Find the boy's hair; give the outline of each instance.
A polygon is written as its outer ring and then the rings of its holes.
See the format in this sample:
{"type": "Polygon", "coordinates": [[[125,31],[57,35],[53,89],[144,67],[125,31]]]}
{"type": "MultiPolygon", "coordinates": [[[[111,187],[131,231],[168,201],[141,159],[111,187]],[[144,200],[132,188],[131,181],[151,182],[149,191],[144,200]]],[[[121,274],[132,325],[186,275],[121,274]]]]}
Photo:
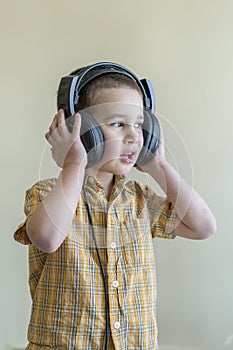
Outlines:
{"type": "MultiPolygon", "coordinates": [[[[79,99],[77,107],[78,111],[79,110],[87,108],[91,106],[98,91],[102,89],[119,88],[123,87],[133,89],[137,91],[142,97],[142,93],[136,82],[128,77],[122,74],[116,73],[107,73],[95,78],[85,85],[80,91],[79,99]]],[[[78,69],[69,75],[77,75],[80,70],[78,69]]]]}

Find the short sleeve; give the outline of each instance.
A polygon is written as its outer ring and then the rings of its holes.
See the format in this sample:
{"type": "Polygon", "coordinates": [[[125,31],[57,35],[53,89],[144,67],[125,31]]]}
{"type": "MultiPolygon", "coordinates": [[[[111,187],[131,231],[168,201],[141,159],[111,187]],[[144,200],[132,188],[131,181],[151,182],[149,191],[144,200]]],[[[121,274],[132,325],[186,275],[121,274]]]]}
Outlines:
{"type": "Polygon", "coordinates": [[[24,206],[24,212],[26,217],[24,222],[18,226],[17,230],[14,233],[14,239],[18,242],[24,245],[27,245],[31,243],[26,231],[26,223],[30,215],[32,215],[35,210],[37,207],[51,190],[54,186],[56,182],[56,179],[47,179],[45,180],[39,181],[26,191],[24,206]]]}
{"type": "Polygon", "coordinates": [[[175,208],[167,197],[158,196],[148,185],[147,188],[147,204],[149,213],[151,228],[152,237],[154,238],[157,237],[168,238],[172,239],[176,237],[174,233],[176,226],[178,217],[175,208]]]}

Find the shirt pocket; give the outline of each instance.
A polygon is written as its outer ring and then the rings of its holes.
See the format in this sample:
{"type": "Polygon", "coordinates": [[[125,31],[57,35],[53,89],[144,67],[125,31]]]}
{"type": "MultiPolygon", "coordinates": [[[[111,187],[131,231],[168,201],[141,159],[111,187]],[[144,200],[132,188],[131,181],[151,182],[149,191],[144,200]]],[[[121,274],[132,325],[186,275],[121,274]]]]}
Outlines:
{"type": "Polygon", "coordinates": [[[139,213],[135,212],[128,213],[126,212],[121,222],[119,222],[120,227],[120,231],[121,241],[122,245],[127,245],[135,243],[135,249],[139,242],[141,245],[144,241],[143,236],[151,236],[151,228],[149,216],[147,211],[145,210],[144,210],[139,213]]]}

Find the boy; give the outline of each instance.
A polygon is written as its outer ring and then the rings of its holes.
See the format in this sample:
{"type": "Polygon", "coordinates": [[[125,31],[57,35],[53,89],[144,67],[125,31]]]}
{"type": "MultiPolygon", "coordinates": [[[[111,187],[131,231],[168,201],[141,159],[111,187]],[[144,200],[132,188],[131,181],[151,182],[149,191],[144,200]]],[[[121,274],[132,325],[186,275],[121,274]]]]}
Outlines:
{"type": "Polygon", "coordinates": [[[96,163],[88,165],[88,154],[80,138],[81,112],[75,114],[73,129],[69,132],[66,125],[64,109],[59,109],[45,137],[51,145],[52,157],[62,169],[58,179],[50,179],[39,182],[26,192],[25,211],[27,218],[15,233],[15,240],[29,245],[29,283],[33,302],[28,334],[28,350],[51,349],[99,350],[103,349],[130,350],[157,350],[156,299],[156,287],[154,271],[153,237],[173,238],[177,236],[193,239],[205,239],[216,231],[215,219],[203,199],[185,182],[165,159],[162,131],[158,148],[151,159],[137,168],[153,177],[166,194],[166,198],[159,197],[147,186],[134,181],[128,181],[126,176],[137,161],[143,146],[144,103],[142,93],[134,79],[121,73],[114,72],[100,75],[88,81],[80,90],[77,110],[86,109],[95,119],[102,131],[104,139],[104,150],[100,160],[96,163]]]}

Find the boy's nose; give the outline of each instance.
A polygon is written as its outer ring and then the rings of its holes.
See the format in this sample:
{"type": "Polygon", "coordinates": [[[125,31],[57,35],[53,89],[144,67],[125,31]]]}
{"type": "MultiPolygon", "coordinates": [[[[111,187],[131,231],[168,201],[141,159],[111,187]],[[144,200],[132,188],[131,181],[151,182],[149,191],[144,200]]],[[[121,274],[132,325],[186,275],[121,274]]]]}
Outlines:
{"type": "Polygon", "coordinates": [[[134,125],[127,125],[126,131],[124,139],[125,144],[126,143],[139,143],[140,137],[139,133],[140,134],[138,129],[136,129],[134,125]]]}

